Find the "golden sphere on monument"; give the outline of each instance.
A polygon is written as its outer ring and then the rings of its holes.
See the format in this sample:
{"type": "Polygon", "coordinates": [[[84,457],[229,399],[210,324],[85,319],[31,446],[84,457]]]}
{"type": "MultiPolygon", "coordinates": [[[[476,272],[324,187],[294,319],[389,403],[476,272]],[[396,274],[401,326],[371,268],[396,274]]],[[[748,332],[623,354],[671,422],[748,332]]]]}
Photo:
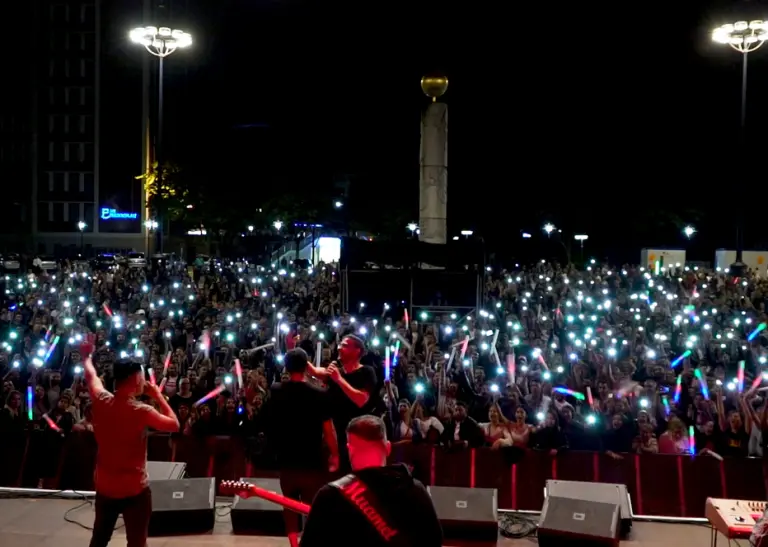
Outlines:
{"type": "Polygon", "coordinates": [[[424,76],[421,80],[421,87],[424,93],[434,101],[443,95],[447,90],[449,82],[446,76],[434,74],[436,75],[430,75],[424,76]]]}

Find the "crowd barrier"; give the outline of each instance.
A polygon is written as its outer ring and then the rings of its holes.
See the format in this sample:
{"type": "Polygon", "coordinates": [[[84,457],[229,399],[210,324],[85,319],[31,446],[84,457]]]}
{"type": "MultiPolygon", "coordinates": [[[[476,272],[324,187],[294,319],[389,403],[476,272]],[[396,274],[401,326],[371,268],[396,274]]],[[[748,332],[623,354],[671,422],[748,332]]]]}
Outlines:
{"type": "MultiPolygon", "coordinates": [[[[635,515],[673,517],[703,517],[706,497],[766,500],[762,460],[751,458],[718,460],[709,456],[646,455],[625,454],[622,459],[614,459],[603,453],[564,451],[555,456],[543,452],[514,449],[491,450],[487,448],[452,450],[422,444],[410,445],[393,446],[391,461],[409,464],[416,478],[429,485],[488,488],[497,488],[499,509],[540,510],[543,503],[545,482],[550,479],[618,483],[627,485],[635,515]]],[[[97,444],[89,432],[74,433],[66,438],[45,431],[3,436],[0,445],[0,486],[15,487],[36,487],[42,482],[45,488],[87,491],[92,489],[97,444]]],[[[276,472],[265,468],[263,453],[250,439],[216,436],[200,438],[185,436],[150,435],[148,445],[148,460],[186,462],[187,475],[193,477],[215,476],[218,480],[277,476],[276,472]]]]}

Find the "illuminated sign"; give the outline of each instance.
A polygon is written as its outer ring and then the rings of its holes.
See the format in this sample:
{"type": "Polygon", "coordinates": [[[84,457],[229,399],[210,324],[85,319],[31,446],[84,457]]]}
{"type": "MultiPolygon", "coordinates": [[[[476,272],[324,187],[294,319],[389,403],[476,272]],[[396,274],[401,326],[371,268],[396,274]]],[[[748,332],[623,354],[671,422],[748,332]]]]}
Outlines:
{"type": "Polygon", "coordinates": [[[139,213],[130,213],[118,211],[113,208],[101,208],[101,212],[100,217],[103,220],[109,220],[113,219],[122,220],[134,220],[138,219],[139,213]]]}

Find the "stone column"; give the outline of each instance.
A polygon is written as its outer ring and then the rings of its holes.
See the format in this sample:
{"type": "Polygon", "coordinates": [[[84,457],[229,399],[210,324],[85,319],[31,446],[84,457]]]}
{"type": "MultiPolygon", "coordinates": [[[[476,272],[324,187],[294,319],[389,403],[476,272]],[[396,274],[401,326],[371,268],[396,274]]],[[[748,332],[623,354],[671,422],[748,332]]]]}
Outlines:
{"type": "Polygon", "coordinates": [[[421,134],[420,182],[420,214],[419,218],[420,240],[428,243],[439,244],[445,244],[447,240],[447,177],[448,155],[448,109],[446,104],[438,102],[432,102],[423,116],[421,134]]]}

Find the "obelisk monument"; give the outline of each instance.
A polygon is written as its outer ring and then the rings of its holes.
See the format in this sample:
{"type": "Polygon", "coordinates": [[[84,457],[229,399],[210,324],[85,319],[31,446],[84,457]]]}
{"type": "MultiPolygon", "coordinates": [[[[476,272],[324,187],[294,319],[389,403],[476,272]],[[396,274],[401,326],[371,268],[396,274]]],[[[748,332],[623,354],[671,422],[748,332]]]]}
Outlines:
{"type": "Polygon", "coordinates": [[[419,240],[435,244],[445,244],[447,240],[447,177],[448,155],[448,109],[446,104],[438,101],[448,88],[448,79],[440,75],[422,77],[421,84],[422,89],[432,100],[423,116],[421,132],[420,176],[420,189],[419,240]]]}

